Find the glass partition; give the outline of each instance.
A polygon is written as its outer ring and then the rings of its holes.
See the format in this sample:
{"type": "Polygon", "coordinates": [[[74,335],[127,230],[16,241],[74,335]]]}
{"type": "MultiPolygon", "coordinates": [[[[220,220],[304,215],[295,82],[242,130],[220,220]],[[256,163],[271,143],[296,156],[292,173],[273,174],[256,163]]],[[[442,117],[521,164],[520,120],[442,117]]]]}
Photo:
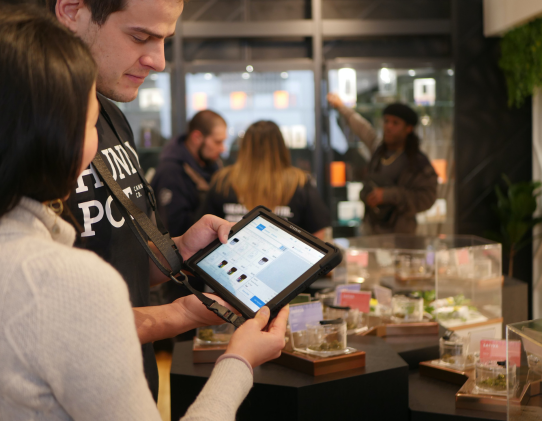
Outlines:
{"type": "Polygon", "coordinates": [[[186,77],[187,121],[200,110],[211,109],[224,117],[228,125],[228,137],[223,158],[225,165],[235,162],[240,141],[249,125],[259,120],[272,120],[280,127],[286,143],[290,150],[293,165],[309,172],[313,172],[313,163],[312,152],[314,148],[315,131],[314,74],[309,70],[287,70],[276,72],[254,71],[253,66],[247,66],[246,72],[222,72],[188,73],[186,77]]]}

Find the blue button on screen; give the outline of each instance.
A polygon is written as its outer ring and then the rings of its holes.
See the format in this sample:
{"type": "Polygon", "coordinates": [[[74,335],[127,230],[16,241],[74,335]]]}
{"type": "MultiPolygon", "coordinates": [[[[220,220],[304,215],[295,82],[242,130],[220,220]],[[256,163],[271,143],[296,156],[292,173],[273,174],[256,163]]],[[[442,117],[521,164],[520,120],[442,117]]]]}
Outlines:
{"type": "Polygon", "coordinates": [[[266,227],[262,224],[261,224],[256,227],[256,228],[261,231],[263,231],[265,228],[266,227]]]}
{"type": "Polygon", "coordinates": [[[260,300],[257,296],[253,296],[250,300],[260,308],[264,306],[265,304],[264,302],[260,300]]]}

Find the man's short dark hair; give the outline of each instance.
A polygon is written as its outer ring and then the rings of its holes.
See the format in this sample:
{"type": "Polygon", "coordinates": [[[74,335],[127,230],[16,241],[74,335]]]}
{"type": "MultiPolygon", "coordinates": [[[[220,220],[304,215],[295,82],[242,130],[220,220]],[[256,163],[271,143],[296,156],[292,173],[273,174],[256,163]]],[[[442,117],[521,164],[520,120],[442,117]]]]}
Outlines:
{"type": "Polygon", "coordinates": [[[97,74],[97,67],[86,45],[40,7],[0,5],[0,111],[0,217],[16,206],[23,196],[42,202],[65,198],[74,189],[80,171],[85,136],[89,96],[97,74]]]}
{"type": "MultiPolygon", "coordinates": [[[[84,0],[84,2],[91,12],[91,17],[94,23],[101,26],[105,23],[111,14],[124,10],[126,7],[127,0],[84,0]]],[[[57,0],[45,0],[48,9],[54,14],[57,2],[57,0]]],[[[186,3],[189,0],[180,0],[178,1],[186,3]]]]}
{"type": "Polygon", "coordinates": [[[210,110],[203,110],[196,113],[189,123],[188,128],[188,134],[189,134],[196,130],[201,132],[205,137],[210,135],[215,126],[222,124],[226,126],[228,125],[222,116],[215,112],[210,110]]]}
{"type": "MultiPolygon", "coordinates": [[[[111,14],[116,12],[121,11],[126,7],[127,0],[85,0],[84,2],[85,4],[91,12],[91,15],[93,22],[99,25],[103,25],[111,14]]],[[[46,0],[47,7],[54,15],[57,2],[57,0],[46,0]]]]}

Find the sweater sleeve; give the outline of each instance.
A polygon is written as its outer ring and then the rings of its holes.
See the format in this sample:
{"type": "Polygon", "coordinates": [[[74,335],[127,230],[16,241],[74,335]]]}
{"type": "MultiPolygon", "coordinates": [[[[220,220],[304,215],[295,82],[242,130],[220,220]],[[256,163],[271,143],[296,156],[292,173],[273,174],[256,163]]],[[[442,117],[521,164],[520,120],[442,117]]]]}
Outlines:
{"type": "Polygon", "coordinates": [[[184,421],[234,421],[237,410],[252,386],[252,374],[244,362],[234,358],[225,358],[218,363],[214,369],[211,376],[193,404],[191,405],[186,414],[181,420],[184,421]]]}
{"type": "MultiPolygon", "coordinates": [[[[35,323],[37,343],[33,344],[34,358],[29,361],[52,391],[55,398],[62,407],[74,420],[89,421],[153,420],[159,421],[160,417],[144,376],[141,349],[137,336],[126,285],[118,273],[94,254],[86,251],[66,249],[66,253],[59,255],[44,254],[26,262],[23,269],[26,278],[40,289],[36,297],[37,311],[27,313],[28,319],[20,318],[21,327],[35,323]]],[[[25,344],[22,335],[18,344],[25,344]]]]}
{"type": "Polygon", "coordinates": [[[376,150],[377,144],[377,136],[376,132],[373,127],[369,122],[353,109],[343,106],[338,108],[339,113],[346,119],[348,125],[354,133],[357,136],[364,142],[367,147],[372,153],[376,150]]]}
{"type": "MultiPolygon", "coordinates": [[[[66,253],[45,252],[23,263],[24,276],[34,292],[34,299],[10,323],[10,339],[16,353],[25,366],[40,379],[66,413],[75,421],[131,421],[135,420],[160,421],[160,416],[144,376],[141,350],[125,283],[114,269],[91,252],[66,248],[66,253]]],[[[210,378],[182,421],[202,421],[206,420],[233,421],[238,408],[252,386],[252,375],[245,362],[232,358],[226,358],[217,364],[210,378]]]]}

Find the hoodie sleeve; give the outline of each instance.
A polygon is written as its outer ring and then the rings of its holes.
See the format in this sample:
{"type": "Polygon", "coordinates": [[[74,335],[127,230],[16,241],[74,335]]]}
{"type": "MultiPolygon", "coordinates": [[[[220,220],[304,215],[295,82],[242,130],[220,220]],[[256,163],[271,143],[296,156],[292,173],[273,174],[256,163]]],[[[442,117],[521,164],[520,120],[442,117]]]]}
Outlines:
{"type": "Polygon", "coordinates": [[[164,223],[167,227],[172,237],[181,236],[195,221],[195,214],[199,204],[199,193],[194,183],[185,172],[182,166],[171,162],[163,162],[159,167],[156,174],[151,183],[156,195],[158,204],[158,211],[164,223]]]}

